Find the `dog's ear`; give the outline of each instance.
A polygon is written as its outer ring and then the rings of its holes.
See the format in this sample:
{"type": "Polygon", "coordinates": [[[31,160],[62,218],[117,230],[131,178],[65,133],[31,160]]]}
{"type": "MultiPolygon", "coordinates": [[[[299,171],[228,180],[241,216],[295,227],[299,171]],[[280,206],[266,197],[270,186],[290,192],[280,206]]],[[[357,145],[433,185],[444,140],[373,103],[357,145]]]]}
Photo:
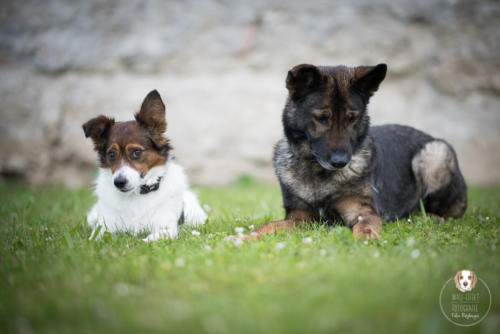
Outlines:
{"type": "Polygon", "coordinates": [[[165,158],[170,147],[168,139],[164,135],[167,125],[165,117],[165,106],[157,90],[153,90],[147,95],[142,104],[139,112],[135,114],[135,118],[138,123],[141,126],[149,132],[152,141],[155,147],[165,158]]]}
{"type": "Polygon", "coordinates": [[[461,288],[460,286],[459,277],[461,273],[461,271],[458,271],[454,277],[454,281],[456,285],[456,286],[459,290],[461,288]]]}
{"type": "Polygon", "coordinates": [[[379,64],[375,66],[360,66],[355,68],[355,72],[353,86],[362,93],[367,100],[376,92],[380,84],[385,78],[387,70],[387,64],[379,64]]]}
{"type": "Polygon", "coordinates": [[[97,117],[90,120],[82,125],[83,130],[86,138],[90,137],[94,144],[94,149],[100,154],[105,154],[106,147],[106,143],[109,133],[109,131],[114,124],[114,119],[102,115],[97,117]]]}
{"type": "Polygon", "coordinates": [[[470,270],[472,277],[471,289],[474,288],[477,282],[477,274],[476,276],[475,272],[471,271],[470,270]]]}
{"type": "Polygon", "coordinates": [[[324,84],[325,79],[316,66],[307,64],[302,64],[294,67],[289,71],[286,80],[286,87],[293,99],[298,99],[319,88],[324,84]]]}
{"type": "Polygon", "coordinates": [[[146,96],[142,103],[141,108],[139,112],[135,114],[135,118],[137,122],[151,133],[162,135],[166,131],[165,106],[157,90],[153,90],[146,96]]]}

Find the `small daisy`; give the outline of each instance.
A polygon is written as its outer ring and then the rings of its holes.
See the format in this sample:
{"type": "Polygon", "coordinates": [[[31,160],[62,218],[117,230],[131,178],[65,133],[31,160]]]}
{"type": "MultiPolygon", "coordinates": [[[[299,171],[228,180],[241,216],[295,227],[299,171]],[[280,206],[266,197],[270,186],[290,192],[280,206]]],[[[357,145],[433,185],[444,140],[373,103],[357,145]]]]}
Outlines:
{"type": "Polygon", "coordinates": [[[244,232],[244,228],[242,227],[236,227],[235,230],[236,233],[241,234],[244,232]]]}
{"type": "Polygon", "coordinates": [[[358,222],[360,222],[364,219],[363,218],[360,214],[357,218],[358,222]]]}
{"type": "Polygon", "coordinates": [[[413,250],[411,253],[411,257],[414,259],[418,258],[420,254],[420,251],[417,249],[413,250]]]}
{"type": "Polygon", "coordinates": [[[243,240],[239,238],[238,238],[233,241],[235,246],[239,246],[243,244],[243,240]]]}
{"type": "Polygon", "coordinates": [[[283,249],[286,245],[286,243],[284,242],[278,242],[275,247],[276,247],[277,250],[283,249]]]}
{"type": "Polygon", "coordinates": [[[411,237],[407,239],[407,246],[410,247],[414,245],[415,243],[415,239],[412,237],[411,237]]]}
{"type": "Polygon", "coordinates": [[[195,230],[192,230],[192,235],[195,236],[199,236],[200,234],[200,232],[195,230]]]}
{"type": "Polygon", "coordinates": [[[366,245],[368,245],[368,241],[366,239],[363,243],[366,245]]]}
{"type": "Polygon", "coordinates": [[[302,242],[305,243],[311,243],[312,241],[312,237],[306,237],[302,239],[302,242]]]}
{"type": "Polygon", "coordinates": [[[254,229],[254,225],[249,225],[248,228],[252,230],[254,229]]]}

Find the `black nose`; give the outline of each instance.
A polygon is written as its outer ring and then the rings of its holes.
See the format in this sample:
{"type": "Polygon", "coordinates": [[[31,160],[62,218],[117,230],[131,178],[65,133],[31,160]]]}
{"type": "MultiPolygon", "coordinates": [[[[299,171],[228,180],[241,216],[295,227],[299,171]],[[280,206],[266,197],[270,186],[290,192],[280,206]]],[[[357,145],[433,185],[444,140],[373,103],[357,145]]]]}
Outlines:
{"type": "Polygon", "coordinates": [[[468,284],[467,280],[466,282],[465,280],[463,283],[464,286],[467,286],[468,284]]]}
{"type": "Polygon", "coordinates": [[[330,160],[331,165],[335,167],[336,168],[342,168],[346,166],[349,162],[350,159],[346,153],[335,153],[331,155],[330,160]]]}
{"type": "Polygon", "coordinates": [[[126,178],[122,176],[119,176],[114,179],[114,185],[119,189],[123,189],[125,186],[127,182],[126,178]]]}

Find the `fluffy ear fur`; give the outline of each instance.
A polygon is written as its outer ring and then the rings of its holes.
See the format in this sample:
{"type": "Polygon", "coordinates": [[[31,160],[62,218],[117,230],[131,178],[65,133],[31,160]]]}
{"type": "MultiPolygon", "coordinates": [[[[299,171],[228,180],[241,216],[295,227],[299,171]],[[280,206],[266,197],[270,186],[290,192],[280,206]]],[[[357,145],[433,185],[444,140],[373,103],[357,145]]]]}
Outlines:
{"type": "Polygon", "coordinates": [[[379,64],[375,66],[361,66],[355,68],[355,77],[353,85],[356,88],[364,95],[367,100],[376,92],[380,84],[385,78],[387,70],[387,64],[379,64]]]}
{"type": "Polygon", "coordinates": [[[477,277],[475,273],[471,271],[472,277],[471,289],[473,289],[475,286],[477,282],[477,277]]]}
{"type": "Polygon", "coordinates": [[[90,137],[94,144],[94,148],[99,154],[104,155],[106,148],[106,143],[109,133],[110,128],[114,125],[115,120],[102,115],[97,117],[90,120],[82,125],[83,130],[86,138],[90,137]]]}
{"type": "Polygon", "coordinates": [[[158,150],[164,154],[170,149],[168,141],[164,136],[167,126],[165,115],[165,106],[157,90],[152,90],[145,98],[142,104],[139,112],[135,114],[135,118],[139,125],[148,131],[154,144],[158,150]]]}
{"type": "Polygon", "coordinates": [[[324,77],[316,66],[307,64],[302,64],[294,67],[289,71],[286,80],[286,87],[293,99],[298,99],[306,95],[312,91],[322,86],[324,82],[324,77]]]}
{"type": "Polygon", "coordinates": [[[167,126],[165,116],[165,106],[157,90],[153,90],[146,96],[142,104],[139,112],[135,114],[135,118],[138,123],[152,133],[163,134],[165,131],[167,126]]]}
{"type": "Polygon", "coordinates": [[[454,277],[454,280],[455,284],[458,289],[462,289],[461,288],[459,281],[459,277],[461,273],[461,271],[459,271],[459,273],[458,271],[454,277]]]}

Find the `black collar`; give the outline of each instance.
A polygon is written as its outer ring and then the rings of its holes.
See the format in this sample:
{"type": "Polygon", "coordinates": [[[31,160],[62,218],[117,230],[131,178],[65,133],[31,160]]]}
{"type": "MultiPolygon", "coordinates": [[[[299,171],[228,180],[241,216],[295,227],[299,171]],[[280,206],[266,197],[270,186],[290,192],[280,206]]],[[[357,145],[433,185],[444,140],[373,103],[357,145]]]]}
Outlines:
{"type": "Polygon", "coordinates": [[[147,194],[153,191],[155,191],[159,189],[162,176],[158,177],[157,182],[151,185],[142,185],[140,188],[140,194],[147,194]]]}

